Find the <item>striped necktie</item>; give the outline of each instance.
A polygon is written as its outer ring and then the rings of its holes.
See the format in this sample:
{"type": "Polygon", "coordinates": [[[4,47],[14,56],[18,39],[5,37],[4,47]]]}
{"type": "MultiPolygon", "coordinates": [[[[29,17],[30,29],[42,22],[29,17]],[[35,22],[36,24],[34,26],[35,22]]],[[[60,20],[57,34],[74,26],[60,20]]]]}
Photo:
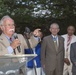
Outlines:
{"type": "Polygon", "coordinates": [[[68,36],[67,43],[66,54],[66,58],[68,58],[68,51],[71,40],[71,36],[68,36]]]}

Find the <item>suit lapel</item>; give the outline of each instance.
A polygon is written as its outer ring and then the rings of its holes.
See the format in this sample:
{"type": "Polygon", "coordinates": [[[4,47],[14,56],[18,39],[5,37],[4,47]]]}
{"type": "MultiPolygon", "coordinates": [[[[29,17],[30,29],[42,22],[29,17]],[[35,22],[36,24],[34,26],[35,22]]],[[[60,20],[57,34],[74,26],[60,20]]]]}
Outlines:
{"type": "Polygon", "coordinates": [[[74,38],[75,36],[73,34],[71,41],[71,43],[70,44],[74,42],[75,42],[76,39],[74,38]]]}
{"type": "Polygon", "coordinates": [[[58,35],[58,49],[56,51],[54,43],[52,36],[52,34],[50,40],[50,41],[53,48],[57,53],[60,51],[60,47],[62,46],[60,46],[62,43],[60,37],[58,35]]]}
{"type": "MultiPolygon", "coordinates": [[[[10,46],[10,43],[4,34],[2,32],[0,39],[4,44],[2,44],[6,47],[10,46]]],[[[17,51],[17,47],[15,50],[17,55],[18,53],[19,55],[18,49],[17,51]]]]}
{"type": "Polygon", "coordinates": [[[0,40],[4,42],[6,47],[10,45],[9,41],[8,40],[2,32],[1,37],[0,39],[2,39],[0,40]]]}
{"type": "Polygon", "coordinates": [[[56,51],[54,43],[54,42],[51,34],[51,37],[48,38],[51,40],[49,40],[52,47],[52,48],[56,51]]]}
{"type": "Polygon", "coordinates": [[[52,36],[51,34],[51,38],[48,38],[51,40],[49,40],[51,43],[51,45],[56,52],[58,53],[60,51],[61,43],[62,45],[61,39],[58,35],[58,49],[56,51],[54,43],[52,36]]]}
{"type": "Polygon", "coordinates": [[[57,54],[60,50],[61,44],[62,44],[61,39],[58,35],[58,49],[57,54]]]}
{"type": "Polygon", "coordinates": [[[60,39],[58,35],[58,49],[59,51],[60,43],[60,39]]]}

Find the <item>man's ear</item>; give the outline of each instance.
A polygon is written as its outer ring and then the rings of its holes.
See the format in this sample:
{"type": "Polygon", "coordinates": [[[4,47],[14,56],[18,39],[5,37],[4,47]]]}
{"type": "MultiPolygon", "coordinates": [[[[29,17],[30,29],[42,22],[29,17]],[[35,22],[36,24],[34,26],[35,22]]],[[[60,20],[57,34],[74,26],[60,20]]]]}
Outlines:
{"type": "Polygon", "coordinates": [[[4,26],[0,26],[0,29],[3,31],[4,26]]]}
{"type": "Polygon", "coordinates": [[[58,31],[59,33],[60,29],[58,29],[58,31]]]}
{"type": "Polygon", "coordinates": [[[51,28],[49,28],[50,33],[51,32],[51,28]]]}

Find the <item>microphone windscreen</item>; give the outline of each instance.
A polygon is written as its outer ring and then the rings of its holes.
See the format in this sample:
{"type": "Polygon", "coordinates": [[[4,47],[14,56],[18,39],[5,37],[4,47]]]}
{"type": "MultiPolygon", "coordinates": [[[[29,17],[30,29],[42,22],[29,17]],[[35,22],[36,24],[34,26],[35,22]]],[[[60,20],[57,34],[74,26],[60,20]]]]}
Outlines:
{"type": "MultiPolygon", "coordinates": [[[[18,39],[17,33],[13,33],[15,34],[13,35],[15,39],[18,39]]],[[[20,46],[17,47],[19,53],[20,52],[21,52],[20,46]]]]}
{"type": "Polygon", "coordinates": [[[17,33],[14,33],[13,35],[16,40],[18,38],[17,33]]]}
{"type": "Polygon", "coordinates": [[[29,28],[27,27],[25,27],[25,31],[26,33],[30,33],[31,32],[29,28]]]}

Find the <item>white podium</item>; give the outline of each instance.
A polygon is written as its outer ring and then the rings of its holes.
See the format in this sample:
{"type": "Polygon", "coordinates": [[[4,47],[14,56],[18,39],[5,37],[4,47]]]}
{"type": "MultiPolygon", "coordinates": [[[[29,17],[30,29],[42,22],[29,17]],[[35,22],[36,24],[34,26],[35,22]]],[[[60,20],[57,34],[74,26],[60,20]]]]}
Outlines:
{"type": "Polygon", "coordinates": [[[20,75],[19,72],[19,70],[20,68],[24,68],[25,70],[24,74],[20,74],[22,75],[26,75],[26,66],[27,62],[37,56],[36,54],[30,54],[16,55],[12,55],[8,54],[6,55],[1,55],[0,58],[0,75],[20,75]]]}

